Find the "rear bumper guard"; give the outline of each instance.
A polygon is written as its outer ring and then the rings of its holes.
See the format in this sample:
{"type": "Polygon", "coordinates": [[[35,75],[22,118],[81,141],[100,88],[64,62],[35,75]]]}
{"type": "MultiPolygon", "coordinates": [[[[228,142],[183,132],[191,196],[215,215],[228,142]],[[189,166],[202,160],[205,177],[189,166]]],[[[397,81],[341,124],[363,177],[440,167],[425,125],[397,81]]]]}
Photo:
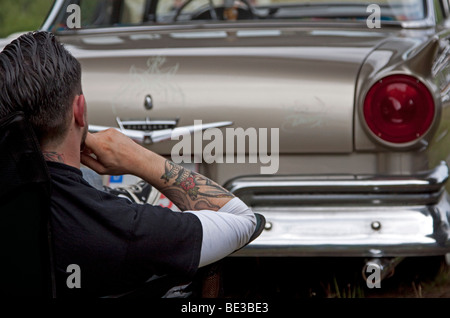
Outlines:
{"type": "Polygon", "coordinates": [[[432,170],[409,176],[375,176],[363,175],[349,176],[345,175],[325,176],[255,176],[243,177],[232,180],[225,186],[233,193],[249,205],[256,212],[263,214],[267,220],[266,229],[260,237],[245,248],[233,255],[238,256],[367,256],[371,257],[394,256],[442,255],[450,252],[450,202],[445,186],[449,176],[447,163],[443,162],[432,170]]]}

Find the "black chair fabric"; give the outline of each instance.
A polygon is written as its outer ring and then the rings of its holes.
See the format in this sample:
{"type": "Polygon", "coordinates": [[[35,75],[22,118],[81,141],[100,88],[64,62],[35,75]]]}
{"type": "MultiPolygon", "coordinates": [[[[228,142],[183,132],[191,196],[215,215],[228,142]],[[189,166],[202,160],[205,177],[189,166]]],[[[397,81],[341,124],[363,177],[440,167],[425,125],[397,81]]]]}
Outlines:
{"type": "Polygon", "coordinates": [[[49,222],[51,183],[47,167],[34,132],[20,111],[0,119],[0,247],[1,259],[0,263],[1,291],[3,295],[15,297],[55,297],[54,282],[52,278],[51,246],[49,222]]]}

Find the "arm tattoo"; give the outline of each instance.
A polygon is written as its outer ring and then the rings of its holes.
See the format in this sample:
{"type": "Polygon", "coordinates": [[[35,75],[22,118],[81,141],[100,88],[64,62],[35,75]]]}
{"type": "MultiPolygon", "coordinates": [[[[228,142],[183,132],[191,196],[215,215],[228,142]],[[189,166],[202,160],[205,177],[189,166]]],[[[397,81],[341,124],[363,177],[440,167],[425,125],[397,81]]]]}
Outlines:
{"type": "Polygon", "coordinates": [[[229,192],[216,183],[205,177],[195,172],[189,170],[166,159],[165,166],[165,172],[161,177],[167,185],[163,190],[166,196],[172,200],[181,210],[191,210],[212,209],[217,210],[221,208],[211,202],[211,198],[230,198],[235,197],[229,192]]]}
{"type": "Polygon", "coordinates": [[[55,152],[43,152],[44,159],[47,161],[51,161],[56,162],[65,163],[64,156],[65,155],[55,152]]]}

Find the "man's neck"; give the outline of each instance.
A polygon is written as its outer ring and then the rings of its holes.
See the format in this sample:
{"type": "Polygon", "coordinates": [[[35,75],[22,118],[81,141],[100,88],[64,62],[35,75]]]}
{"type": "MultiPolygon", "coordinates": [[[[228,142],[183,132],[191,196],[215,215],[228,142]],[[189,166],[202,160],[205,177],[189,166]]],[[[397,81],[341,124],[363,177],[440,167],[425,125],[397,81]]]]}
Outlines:
{"type": "Polygon", "coordinates": [[[43,147],[42,152],[45,160],[54,162],[63,163],[74,167],[80,169],[80,159],[79,148],[73,147],[65,147],[51,148],[43,147]],[[78,148],[78,153],[77,151],[78,148]]]}
{"type": "Polygon", "coordinates": [[[63,163],[67,165],[80,169],[80,146],[81,142],[80,138],[81,134],[81,129],[76,129],[71,127],[65,137],[61,142],[51,142],[43,143],[41,147],[44,158],[48,161],[63,163]]]}
{"type": "Polygon", "coordinates": [[[65,163],[64,156],[64,154],[53,151],[43,151],[43,155],[45,160],[48,161],[63,163],[65,163]]]}

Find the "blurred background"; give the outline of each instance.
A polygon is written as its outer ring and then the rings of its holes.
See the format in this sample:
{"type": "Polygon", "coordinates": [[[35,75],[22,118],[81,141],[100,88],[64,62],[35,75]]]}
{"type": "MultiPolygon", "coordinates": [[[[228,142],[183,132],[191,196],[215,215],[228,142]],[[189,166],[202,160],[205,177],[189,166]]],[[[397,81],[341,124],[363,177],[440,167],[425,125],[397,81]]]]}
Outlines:
{"type": "Polygon", "coordinates": [[[0,0],[0,38],[4,38],[13,33],[27,31],[32,31],[38,29],[41,25],[50,9],[53,2],[52,0],[0,0]]]}

